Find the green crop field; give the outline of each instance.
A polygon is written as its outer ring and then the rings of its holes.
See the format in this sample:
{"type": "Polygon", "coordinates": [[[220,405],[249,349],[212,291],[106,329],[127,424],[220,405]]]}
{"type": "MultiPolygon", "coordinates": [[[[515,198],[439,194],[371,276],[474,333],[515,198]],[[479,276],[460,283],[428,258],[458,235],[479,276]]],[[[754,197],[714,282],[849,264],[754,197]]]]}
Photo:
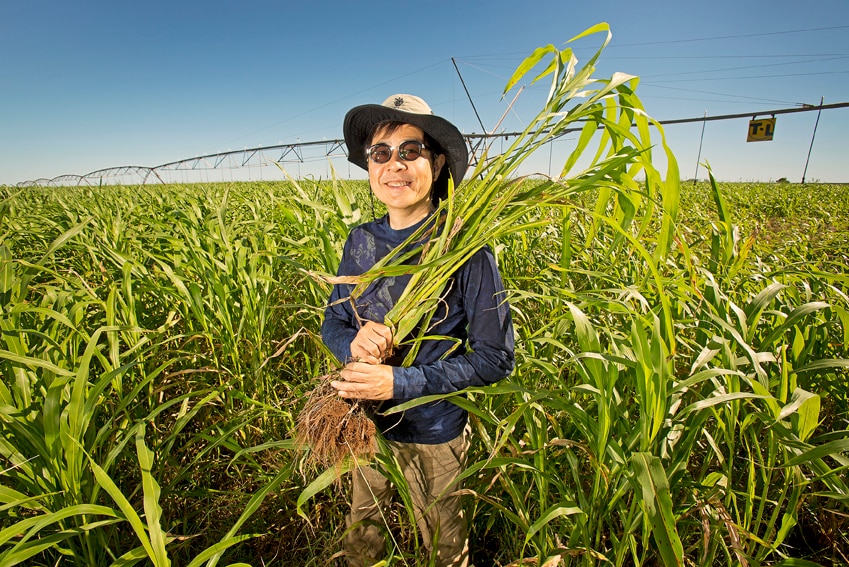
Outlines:
{"type": "MultiPolygon", "coordinates": [[[[416,264],[404,267],[429,282],[472,246],[492,245],[505,281],[516,329],[516,367],[509,379],[445,398],[468,409],[475,434],[463,488],[472,522],[471,549],[474,565],[762,566],[846,565],[849,561],[849,274],[849,185],[682,182],[659,125],[644,115],[631,77],[591,78],[596,57],[579,69],[570,50],[539,49],[520,66],[507,88],[553,54],[540,76],[555,79],[540,114],[501,156],[480,155],[477,165],[439,210],[453,230],[436,233],[416,264]],[[581,131],[557,178],[517,178],[514,172],[523,159],[578,123],[581,131]],[[667,172],[657,172],[650,156],[666,151],[667,172]]],[[[365,182],[335,179],[230,184],[0,188],[0,565],[181,565],[325,566],[337,561],[347,508],[347,462],[322,471],[294,437],[299,411],[321,376],[338,367],[317,335],[330,284],[349,228],[382,213],[365,182]]],[[[405,497],[386,516],[387,550],[382,565],[427,565],[405,497]]],[[[415,288],[395,329],[412,328],[440,298],[415,288]]],[[[376,457],[389,475],[398,473],[380,452],[376,457]]]]}
{"type": "MultiPolygon", "coordinates": [[[[847,558],[847,338],[849,334],[849,187],[834,185],[729,184],[683,184],[673,253],[656,266],[637,250],[645,241],[610,242],[613,232],[589,233],[591,213],[579,203],[558,212],[527,210],[527,216],[553,215],[543,224],[494,244],[511,296],[518,336],[516,372],[500,385],[470,393],[467,402],[478,434],[466,483],[473,520],[473,557],[478,565],[560,557],[565,564],[657,564],[662,546],[680,543],[688,564],[775,564],[787,556],[838,565],[847,558]],[[666,509],[669,531],[647,520],[651,508],[666,509]]],[[[365,184],[322,182],[3,190],[0,212],[0,286],[2,329],[0,564],[128,565],[144,559],[158,565],[200,563],[216,555],[254,565],[325,564],[338,549],[346,508],[345,481],[304,494],[321,472],[306,468],[291,439],[299,405],[314,379],[333,365],[317,335],[327,287],[307,272],[333,272],[348,227],[373,215],[365,184]]],[[[414,564],[415,535],[403,508],[393,518],[396,563],[414,564]]]]}

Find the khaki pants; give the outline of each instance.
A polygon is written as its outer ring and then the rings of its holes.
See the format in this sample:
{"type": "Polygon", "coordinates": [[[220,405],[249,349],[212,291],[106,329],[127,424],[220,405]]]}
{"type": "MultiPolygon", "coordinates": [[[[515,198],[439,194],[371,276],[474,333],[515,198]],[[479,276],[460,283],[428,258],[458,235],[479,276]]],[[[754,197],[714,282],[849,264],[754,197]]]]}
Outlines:
{"type": "MultiPolygon", "coordinates": [[[[408,483],[415,513],[415,518],[430,558],[434,543],[438,554],[434,566],[468,567],[468,521],[462,508],[460,496],[451,494],[462,487],[451,483],[465,469],[469,443],[470,431],[468,426],[460,436],[446,443],[434,445],[388,442],[408,483]]],[[[385,556],[385,543],[380,526],[386,524],[384,511],[396,490],[388,479],[372,467],[359,467],[353,471],[351,512],[345,521],[349,529],[344,546],[349,565],[358,567],[371,565],[385,556]]]]}

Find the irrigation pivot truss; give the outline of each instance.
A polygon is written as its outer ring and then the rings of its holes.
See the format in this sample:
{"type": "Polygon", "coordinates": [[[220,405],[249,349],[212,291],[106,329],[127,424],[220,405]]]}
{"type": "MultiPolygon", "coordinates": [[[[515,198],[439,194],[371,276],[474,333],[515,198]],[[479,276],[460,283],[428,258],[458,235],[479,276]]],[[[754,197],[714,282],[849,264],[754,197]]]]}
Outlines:
{"type": "Polygon", "coordinates": [[[101,169],[82,175],[63,175],[50,179],[45,178],[17,183],[19,187],[36,185],[41,186],[83,185],[94,186],[109,184],[137,184],[182,182],[193,181],[209,181],[209,172],[224,172],[241,169],[249,170],[279,164],[280,168],[275,167],[278,177],[285,177],[284,169],[286,163],[303,164],[317,159],[324,160],[334,157],[345,156],[343,140],[326,140],[310,142],[299,142],[233,150],[192,157],[170,162],[155,166],[121,166],[101,169]]]}
{"type": "MultiPolygon", "coordinates": [[[[17,183],[17,187],[38,186],[61,186],[82,185],[91,186],[124,184],[133,185],[219,181],[234,180],[233,171],[247,173],[247,179],[242,175],[237,175],[238,180],[298,178],[302,177],[301,167],[311,165],[308,175],[313,175],[319,170],[329,178],[331,174],[330,168],[332,160],[347,158],[347,149],[342,139],[281,144],[227,151],[188,158],[153,166],[119,166],[97,170],[83,175],[65,174],[50,179],[44,178],[17,183]]],[[[849,102],[745,113],[659,121],[663,125],[746,118],[750,117],[826,110],[849,107],[849,102]]],[[[474,162],[484,143],[498,139],[504,140],[518,136],[521,132],[497,132],[499,133],[464,134],[474,162]]],[[[562,133],[578,132],[581,128],[573,128],[562,133]]]]}

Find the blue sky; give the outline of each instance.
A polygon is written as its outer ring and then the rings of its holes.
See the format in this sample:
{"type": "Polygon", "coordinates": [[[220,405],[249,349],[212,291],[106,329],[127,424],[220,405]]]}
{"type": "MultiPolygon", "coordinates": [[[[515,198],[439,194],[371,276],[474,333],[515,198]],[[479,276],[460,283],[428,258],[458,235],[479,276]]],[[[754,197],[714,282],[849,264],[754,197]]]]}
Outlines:
{"type": "MultiPolygon", "coordinates": [[[[189,157],[256,146],[340,138],[343,115],[354,105],[377,102],[398,91],[417,94],[466,133],[481,133],[475,109],[489,131],[505,113],[513,93],[502,99],[503,87],[517,65],[538,46],[563,43],[598,22],[608,22],[614,36],[595,73],[601,78],[619,70],[641,77],[638,93],[651,117],[664,120],[743,113],[849,101],[849,1],[825,0],[812,5],[786,0],[756,2],[719,0],[699,5],[663,0],[648,2],[489,1],[361,2],[178,1],[0,0],[0,185],[125,165],[153,166],[189,157]]],[[[748,119],[706,123],[700,156],[721,180],[800,180],[804,171],[807,181],[849,182],[849,107],[822,112],[807,167],[817,112],[778,115],[774,142],[745,143],[748,119]]],[[[668,126],[666,132],[684,178],[695,175],[703,124],[668,126]]],[[[498,131],[521,130],[546,86],[527,87],[498,131]]],[[[293,173],[327,177],[328,158],[286,165],[293,173]]],[[[571,142],[567,137],[528,166],[544,173],[571,142]]],[[[580,64],[594,53],[601,38],[595,37],[574,44],[580,64]]],[[[360,175],[338,157],[330,160],[341,176],[360,175]]],[[[267,169],[247,173],[254,178],[273,175],[267,169]]]]}

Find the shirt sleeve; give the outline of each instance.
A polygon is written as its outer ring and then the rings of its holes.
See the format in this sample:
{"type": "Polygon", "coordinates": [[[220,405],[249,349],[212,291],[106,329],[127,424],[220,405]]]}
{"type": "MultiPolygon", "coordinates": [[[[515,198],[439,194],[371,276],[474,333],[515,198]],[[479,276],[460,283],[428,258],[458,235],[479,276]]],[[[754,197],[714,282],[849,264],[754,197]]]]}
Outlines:
{"type": "Polygon", "coordinates": [[[324,343],[340,363],[345,364],[351,359],[351,344],[356,336],[358,330],[352,323],[351,318],[346,316],[346,309],[336,301],[348,294],[340,294],[337,284],[331,294],[329,303],[325,310],[324,320],[321,327],[321,335],[324,343]]]}
{"type": "Polygon", "coordinates": [[[487,246],[473,256],[459,271],[457,282],[463,297],[463,306],[468,323],[466,353],[425,364],[394,368],[394,399],[411,399],[426,395],[454,392],[472,386],[481,386],[493,383],[509,375],[514,366],[514,340],[512,320],[509,306],[493,253],[487,246]]]}
{"type": "MultiPolygon", "coordinates": [[[[347,363],[351,358],[351,344],[358,333],[358,324],[351,305],[346,299],[350,297],[352,286],[345,284],[334,284],[324,312],[324,319],[321,326],[321,336],[324,343],[341,364],[347,363]]],[[[346,270],[344,266],[349,255],[350,239],[345,244],[342,261],[336,275],[342,275],[346,270]]]]}

